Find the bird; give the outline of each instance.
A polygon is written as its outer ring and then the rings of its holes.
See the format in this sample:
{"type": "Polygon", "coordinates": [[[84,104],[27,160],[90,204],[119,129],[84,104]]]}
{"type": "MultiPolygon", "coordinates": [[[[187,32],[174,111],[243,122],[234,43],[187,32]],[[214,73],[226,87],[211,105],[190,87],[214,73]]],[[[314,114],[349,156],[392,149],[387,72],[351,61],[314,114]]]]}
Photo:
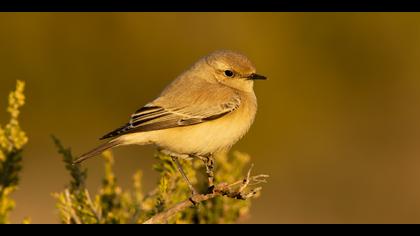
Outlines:
{"type": "Polygon", "coordinates": [[[256,73],[256,69],[253,63],[244,54],[230,50],[217,50],[199,59],[192,66],[177,77],[153,100],[134,112],[126,124],[104,135],[100,140],[107,139],[109,140],[83,155],[74,161],[75,165],[87,159],[100,154],[106,150],[114,147],[128,145],[142,145],[153,144],[164,153],[172,157],[182,175],[193,193],[197,193],[185,174],[178,160],[180,158],[198,158],[204,161],[209,183],[209,189],[214,188],[214,154],[228,150],[247,133],[255,119],[257,108],[257,99],[253,89],[255,80],[264,80],[268,78],[256,73]]]}

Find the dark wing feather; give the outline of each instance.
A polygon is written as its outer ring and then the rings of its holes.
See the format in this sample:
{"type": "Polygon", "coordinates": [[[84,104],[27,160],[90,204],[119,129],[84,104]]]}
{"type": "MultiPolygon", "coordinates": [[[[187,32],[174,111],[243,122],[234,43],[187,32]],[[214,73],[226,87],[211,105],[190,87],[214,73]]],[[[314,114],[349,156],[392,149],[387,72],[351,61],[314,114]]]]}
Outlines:
{"type": "Polygon", "coordinates": [[[130,122],[119,128],[103,136],[101,139],[109,138],[129,133],[138,132],[150,131],[178,127],[193,125],[217,119],[237,109],[240,105],[240,101],[239,97],[235,97],[235,98],[217,107],[209,108],[202,110],[195,111],[187,108],[175,109],[165,108],[151,104],[148,104],[135,112],[131,117],[130,122]]]}

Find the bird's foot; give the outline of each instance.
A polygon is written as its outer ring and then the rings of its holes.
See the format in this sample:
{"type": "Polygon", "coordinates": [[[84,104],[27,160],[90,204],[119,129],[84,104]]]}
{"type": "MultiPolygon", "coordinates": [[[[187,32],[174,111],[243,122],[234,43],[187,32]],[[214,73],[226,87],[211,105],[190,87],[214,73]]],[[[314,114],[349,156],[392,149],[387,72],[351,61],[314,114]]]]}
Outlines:
{"type": "Polygon", "coordinates": [[[210,185],[207,190],[207,193],[210,194],[214,193],[215,187],[214,185],[210,185]]]}
{"type": "Polygon", "coordinates": [[[198,201],[197,203],[194,199],[193,201],[193,196],[191,196],[190,198],[189,196],[189,201],[194,205],[192,206],[197,206],[198,205],[198,201]]]}

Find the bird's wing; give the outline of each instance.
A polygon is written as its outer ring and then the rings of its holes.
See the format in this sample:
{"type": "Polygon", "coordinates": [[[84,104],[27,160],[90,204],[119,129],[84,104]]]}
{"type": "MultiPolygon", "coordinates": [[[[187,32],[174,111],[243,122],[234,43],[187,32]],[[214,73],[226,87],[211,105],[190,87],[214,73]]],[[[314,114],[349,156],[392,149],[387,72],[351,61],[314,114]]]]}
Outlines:
{"type": "Polygon", "coordinates": [[[158,100],[156,104],[154,102],[150,103],[139,109],[132,115],[129,123],[103,136],[102,139],[118,136],[129,133],[138,132],[158,130],[177,127],[193,125],[220,118],[221,117],[234,111],[239,107],[241,103],[240,96],[235,93],[227,101],[218,103],[208,104],[200,104],[196,102],[191,104],[176,104],[181,106],[176,108],[174,107],[160,105],[158,100]]]}

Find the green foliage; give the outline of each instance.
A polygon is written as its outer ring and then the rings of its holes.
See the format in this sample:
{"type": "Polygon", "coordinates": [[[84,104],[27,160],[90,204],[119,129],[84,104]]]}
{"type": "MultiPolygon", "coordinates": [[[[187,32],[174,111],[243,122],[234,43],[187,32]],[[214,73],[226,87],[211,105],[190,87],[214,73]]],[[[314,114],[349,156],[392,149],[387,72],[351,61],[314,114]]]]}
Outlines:
{"type": "MultiPolygon", "coordinates": [[[[78,189],[66,188],[63,192],[53,194],[57,200],[57,206],[60,211],[62,223],[142,223],[151,217],[170,208],[176,204],[189,198],[191,193],[187,185],[170,157],[161,153],[156,154],[157,163],[153,169],[159,173],[157,188],[144,195],[141,184],[142,172],[138,170],[133,176],[133,187],[129,190],[123,190],[118,186],[116,178],[112,170],[114,159],[110,151],[106,151],[103,155],[105,162],[105,175],[102,181],[102,187],[92,199],[87,189],[78,189]]],[[[237,200],[226,197],[216,197],[180,212],[168,219],[167,223],[234,223],[246,216],[250,207],[250,201],[237,200]]],[[[233,156],[223,155],[216,156],[216,177],[219,182],[231,182],[243,178],[242,171],[249,161],[249,157],[244,154],[237,152],[233,156]]],[[[198,160],[180,160],[186,174],[199,191],[203,192],[207,191],[206,179],[204,165],[198,160]]],[[[74,158],[69,149],[64,149],[58,140],[54,139],[60,153],[64,155],[63,159],[72,178],[71,183],[83,180],[79,186],[83,186],[86,178],[86,172],[81,170],[77,165],[69,168],[69,165],[74,158]]]]}
{"type": "Polygon", "coordinates": [[[103,177],[101,189],[98,194],[91,198],[89,191],[84,187],[87,174],[86,170],[81,170],[80,165],[72,165],[73,158],[70,149],[64,149],[59,140],[54,137],[54,141],[59,151],[63,155],[63,159],[66,165],[66,169],[70,172],[71,177],[70,186],[66,188],[63,192],[52,194],[57,200],[57,208],[59,209],[61,222],[66,224],[79,223],[92,224],[137,223],[139,216],[139,209],[141,209],[141,204],[142,196],[140,183],[141,179],[141,171],[134,174],[133,181],[134,186],[132,192],[123,192],[117,184],[115,175],[112,170],[113,162],[112,154],[109,152],[104,152],[105,166],[105,176],[103,177]]]}
{"type": "Polygon", "coordinates": [[[82,170],[79,164],[73,164],[73,159],[70,148],[64,148],[58,139],[54,136],[52,136],[53,141],[58,150],[59,154],[61,154],[63,159],[64,164],[65,162],[65,167],[69,172],[72,178],[70,184],[70,190],[73,192],[79,190],[83,190],[85,187],[85,181],[87,177],[87,171],[86,169],[82,170]]]}
{"type": "Polygon", "coordinates": [[[7,125],[3,129],[0,125],[0,224],[9,223],[9,215],[15,206],[15,201],[9,197],[17,188],[19,179],[19,173],[22,168],[22,149],[28,140],[25,133],[20,127],[18,119],[20,113],[19,108],[25,104],[25,97],[23,93],[25,84],[21,81],[17,81],[16,90],[9,94],[8,105],[7,111],[10,113],[10,119],[7,125]]]}
{"type": "Polygon", "coordinates": [[[52,136],[52,138],[59,152],[62,156],[63,162],[65,163],[65,167],[69,172],[72,178],[69,185],[62,194],[53,194],[56,198],[58,200],[57,207],[60,211],[60,215],[62,222],[69,223],[80,223],[84,222],[89,223],[94,223],[96,216],[92,212],[92,205],[84,203],[90,203],[89,195],[85,187],[85,182],[87,175],[87,170],[81,168],[79,164],[73,165],[73,157],[70,148],[64,148],[60,141],[56,137],[52,136]]]}

